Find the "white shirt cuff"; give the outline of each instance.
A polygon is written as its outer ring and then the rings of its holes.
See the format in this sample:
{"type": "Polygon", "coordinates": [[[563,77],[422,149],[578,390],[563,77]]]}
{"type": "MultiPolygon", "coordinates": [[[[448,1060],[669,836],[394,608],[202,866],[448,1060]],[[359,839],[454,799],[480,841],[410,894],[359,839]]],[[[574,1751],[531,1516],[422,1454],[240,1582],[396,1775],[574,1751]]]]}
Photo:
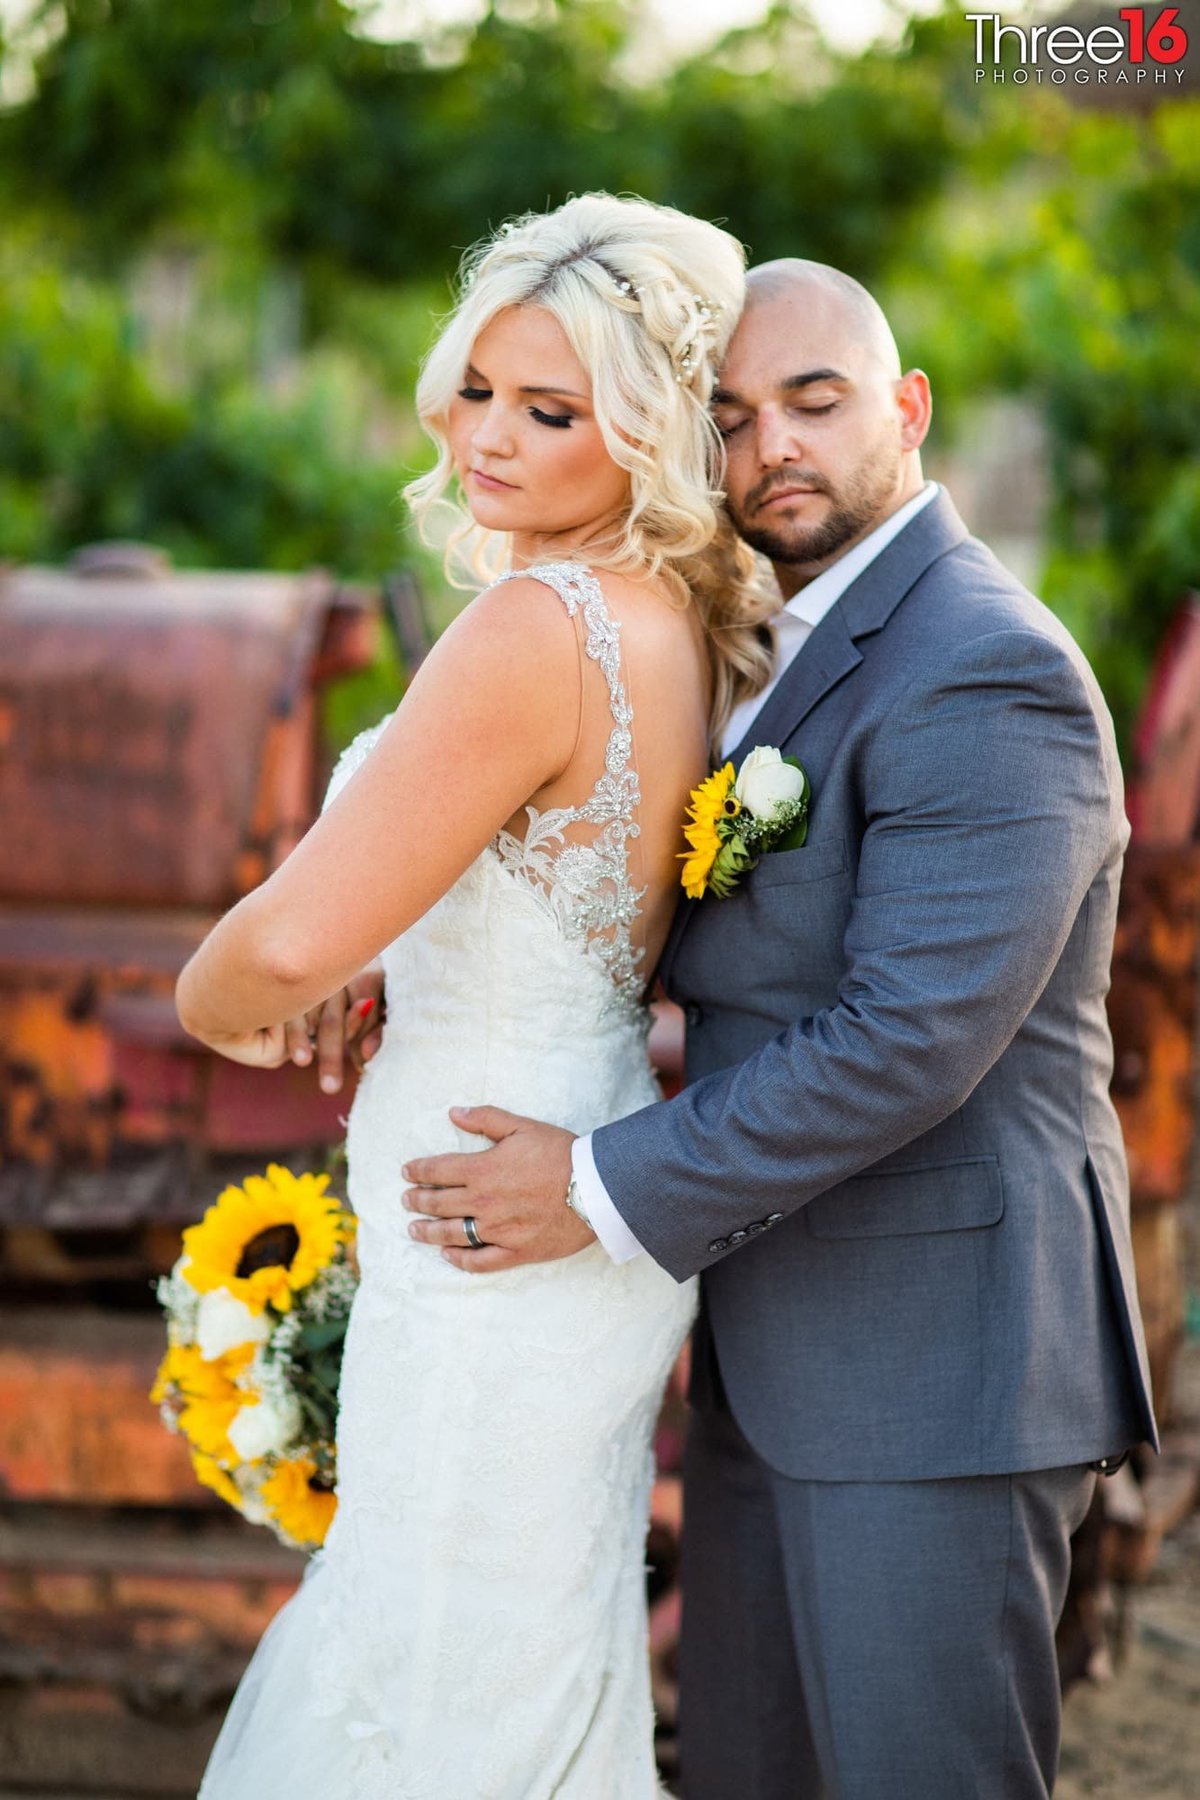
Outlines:
{"type": "Polygon", "coordinates": [[[576,1137],[572,1145],[572,1168],[583,1207],[600,1243],[614,1263],[623,1263],[646,1252],[620,1215],[597,1170],[592,1150],[591,1134],[576,1137]]]}

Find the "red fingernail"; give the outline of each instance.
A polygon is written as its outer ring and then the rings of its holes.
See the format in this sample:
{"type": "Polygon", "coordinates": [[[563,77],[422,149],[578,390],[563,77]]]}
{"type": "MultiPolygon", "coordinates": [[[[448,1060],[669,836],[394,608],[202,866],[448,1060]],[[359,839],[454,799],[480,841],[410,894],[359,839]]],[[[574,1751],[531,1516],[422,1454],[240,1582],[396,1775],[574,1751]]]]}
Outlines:
{"type": "Polygon", "coordinates": [[[373,1009],[375,1002],[373,998],[366,998],[357,1003],[359,1012],[365,1017],[373,1009]]]}

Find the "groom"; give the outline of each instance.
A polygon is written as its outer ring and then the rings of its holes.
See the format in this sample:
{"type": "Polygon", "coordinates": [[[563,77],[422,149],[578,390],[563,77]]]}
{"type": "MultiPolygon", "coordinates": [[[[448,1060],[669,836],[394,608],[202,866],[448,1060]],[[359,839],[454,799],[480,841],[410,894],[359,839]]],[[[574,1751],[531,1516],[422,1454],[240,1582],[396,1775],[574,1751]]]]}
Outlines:
{"type": "Polygon", "coordinates": [[[714,403],[729,452],[728,503],[743,536],[771,559],[784,596],[773,685],[733,717],[723,748],[737,766],[759,744],[799,757],[813,784],[809,841],[766,856],[730,898],[683,901],[659,971],[688,1022],[686,1091],[584,1138],[484,1107],[454,1114],[459,1125],[498,1141],[482,1154],[426,1159],[405,1169],[416,1233],[479,1272],[572,1253],[596,1236],[615,1259],[647,1253],[679,1279],[702,1273],[686,1472],[681,1728],[687,1800],[1033,1800],[1053,1788],[1060,1730],[1054,1635],[1068,1577],[1069,1544],[1102,1469],[1155,1433],[1130,1251],[1126,1162],[1108,1090],[1112,1052],[1104,1008],[1126,823],[1111,721],[1091,671],[1069,635],[966,531],[944,490],[922,480],[919,455],[931,412],[926,376],[902,370],[887,321],[865,289],[833,269],[790,259],[756,268],[714,403]],[[488,1246],[465,1250],[464,1215],[488,1246]]]}

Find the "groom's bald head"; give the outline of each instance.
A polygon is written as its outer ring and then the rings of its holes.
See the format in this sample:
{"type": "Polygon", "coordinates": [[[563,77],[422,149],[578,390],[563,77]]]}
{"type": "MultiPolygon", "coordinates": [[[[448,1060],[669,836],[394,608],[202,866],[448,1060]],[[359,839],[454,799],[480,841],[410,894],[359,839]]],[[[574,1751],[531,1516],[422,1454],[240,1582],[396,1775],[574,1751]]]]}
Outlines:
{"type": "Polygon", "coordinates": [[[857,280],[827,264],[787,257],[760,265],[748,272],[745,308],[732,337],[714,395],[714,415],[726,442],[728,507],[741,536],[771,559],[785,594],[790,594],[872,530],[922,487],[919,450],[929,425],[929,384],[919,369],[904,374],[891,328],[877,301],[857,280]]]}
{"type": "Polygon", "coordinates": [[[823,313],[829,326],[837,329],[858,348],[863,357],[875,362],[891,379],[901,376],[901,361],[893,333],[884,312],[872,294],[857,280],[831,265],[800,258],[781,258],[752,267],[747,273],[746,308],[780,300],[823,313]]]}

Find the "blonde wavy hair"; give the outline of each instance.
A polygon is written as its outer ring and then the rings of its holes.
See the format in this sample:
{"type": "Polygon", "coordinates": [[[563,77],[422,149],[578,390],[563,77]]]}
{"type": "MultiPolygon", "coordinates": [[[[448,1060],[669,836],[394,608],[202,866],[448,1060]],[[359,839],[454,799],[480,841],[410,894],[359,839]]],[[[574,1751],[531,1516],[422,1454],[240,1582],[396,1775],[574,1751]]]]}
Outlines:
{"type": "Polygon", "coordinates": [[[758,561],[736,535],[722,503],[724,447],[708,410],[715,376],[744,301],[744,252],[732,235],[677,210],[636,199],[589,192],[550,212],[524,214],[472,248],[462,261],[457,299],[423,365],[416,389],[417,414],[439,452],[433,469],[403,490],[425,539],[433,540],[433,515],[450,506],[453,524],[445,550],[447,573],[458,586],[492,579],[509,565],[509,537],[477,526],[458,494],[450,498],[455,475],[448,439],[448,414],[479,334],[496,314],[510,306],[539,306],[556,318],[591,380],[595,417],[610,457],[630,475],[631,501],[614,544],[588,558],[593,564],[665,578],[681,599],[696,604],[705,629],[713,675],[713,739],[737,703],[765,686],[771,670],[771,645],[762,625],[781,605],[760,577],[758,561]]]}

